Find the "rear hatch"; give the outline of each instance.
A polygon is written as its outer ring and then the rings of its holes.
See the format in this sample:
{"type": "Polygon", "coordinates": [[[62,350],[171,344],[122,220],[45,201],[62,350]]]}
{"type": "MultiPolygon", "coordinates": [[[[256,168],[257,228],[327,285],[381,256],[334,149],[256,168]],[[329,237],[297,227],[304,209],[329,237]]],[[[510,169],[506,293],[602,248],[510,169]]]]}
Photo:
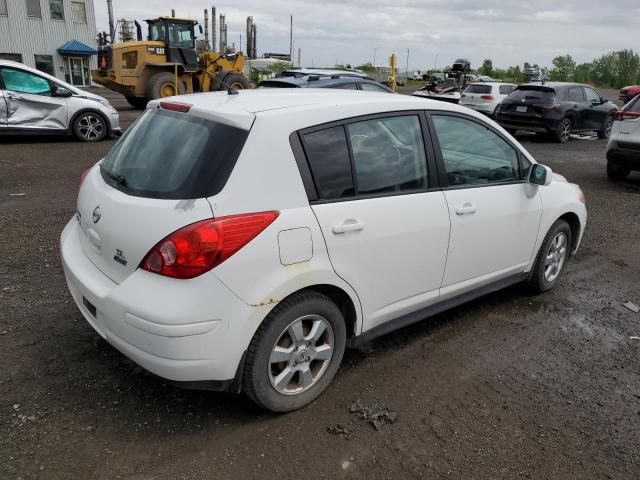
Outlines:
{"type": "Polygon", "coordinates": [[[618,147],[630,150],[640,150],[640,96],[638,96],[630,102],[621,110],[614,115],[614,122],[611,136],[617,140],[618,147]]]}
{"type": "Polygon", "coordinates": [[[219,193],[225,185],[248,136],[249,131],[182,112],[154,109],[147,110],[126,132],[102,161],[90,171],[82,184],[78,197],[77,207],[81,241],[83,251],[94,265],[114,282],[120,283],[135,271],[146,254],[161,240],[178,229],[195,222],[212,217],[212,209],[206,198],[219,193]]]}
{"type": "Polygon", "coordinates": [[[507,97],[501,102],[500,114],[505,114],[542,116],[552,108],[556,101],[556,91],[552,88],[540,85],[523,85],[518,87],[507,97]]]}
{"type": "Polygon", "coordinates": [[[493,100],[492,91],[492,85],[477,84],[469,86],[464,92],[461,99],[460,103],[464,105],[475,105],[488,103],[493,100]]]}

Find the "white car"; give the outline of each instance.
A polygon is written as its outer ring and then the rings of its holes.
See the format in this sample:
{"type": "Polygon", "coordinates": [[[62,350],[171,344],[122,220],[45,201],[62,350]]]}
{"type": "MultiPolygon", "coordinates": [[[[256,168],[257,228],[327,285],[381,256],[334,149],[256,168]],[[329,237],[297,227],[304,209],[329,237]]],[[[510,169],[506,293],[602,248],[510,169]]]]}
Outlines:
{"type": "Polygon", "coordinates": [[[17,135],[39,135],[44,134],[73,135],[81,141],[94,142],[121,133],[118,111],[103,97],[81,90],[50,75],[20,63],[0,59],[0,134],[17,135]]]}
{"type": "Polygon", "coordinates": [[[631,171],[640,171],[640,94],[625,105],[622,109],[614,114],[614,119],[608,143],[607,154],[607,174],[610,179],[616,181],[624,180],[629,175],[631,171]]]}
{"type": "Polygon", "coordinates": [[[461,96],[459,104],[491,116],[494,115],[497,107],[518,85],[499,82],[488,82],[486,83],[473,83],[467,87],[461,96]]]}
{"type": "Polygon", "coordinates": [[[382,93],[310,89],[267,89],[197,94],[152,101],[138,121],[129,128],[104,159],[82,175],[75,214],[61,234],[61,256],[69,289],[83,316],[100,335],[127,356],[156,375],[192,387],[245,392],[260,405],[275,411],[292,411],[312,401],[327,387],[337,370],[346,349],[508,285],[526,281],[537,292],[554,287],[571,253],[577,250],[588,218],[581,189],[540,164],[496,123],[468,109],[451,104],[382,93]]]}

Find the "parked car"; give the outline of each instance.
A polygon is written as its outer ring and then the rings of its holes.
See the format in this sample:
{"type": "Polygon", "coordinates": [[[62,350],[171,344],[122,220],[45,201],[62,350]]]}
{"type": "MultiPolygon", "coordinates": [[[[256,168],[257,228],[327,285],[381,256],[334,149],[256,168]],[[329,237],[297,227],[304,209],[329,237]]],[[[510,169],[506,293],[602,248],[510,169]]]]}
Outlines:
{"type": "Polygon", "coordinates": [[[256,88],[327,88],[353,90],[360,90],[382,92],[393,93],[388,87],[370,78],[348,76],[335,74],[329,76],[311,75],[300,77],[282,77],[265,80],[258,84],[256,88]]]}
{"type": "Polygon", "coordinates": [[[455,105],[398,95],[301,89],[275,91],[262,89],[229,94],[217,92],[154,100],[105,157],[81,176],[76,213],[61,233],[61,258],[70,293],[87,322],[109,343],[150,372],[190,387],[244,392],[261,406],[276,411],[292,411],[314,400],[332,382],[347,346],[355,347],[378,336],[506,286],[525,281],[537,293],[555,287],[570,255],[578,249],[588,217],[581,189],[537,162],[520,144],[484,115],[455,105]]]}
{"type": "Polygon", "coordinates": [[[640,94],[640,85],[635,85],[633,86],[628,86],[621,89],[619,93],[619,99],[623,101],[625,104],[629,102],[634,98],[640,94]]]}
{"type": "Polygon", "coordinates": [[[497,107],[518,85],[499,82],[488,82],[486,83],[473,83],[466,88],[461,96],[459,104],[491,116],[494,115],[497,107]]]}
{"type": "Polygon", "coordinates": [[[613,115],[619,110],[616,105],[598,94],[594,89],[587,85],[559,82],[549,82],[547,83],[525,84],[518,87],[501,103],[496,113],[498,123],[512,133],[521,130],[550,134],[559,143],[567,142],[573,132],[595,131],[600,138],[608,138],[613,120],[613,115]]]}
{"type": "Polygon", "coordinates": [[[290,68],[279,73],[275,78],[286,77],[307,77],[311,75],[324,76],[330,76],[335,75],[355,77],[364,78],[368,78],[367,74],[363,72],[354,70],[344,70],[304,68],[290,68]]]}
{"type": "Polygon", "coordinates": [[[0,134],[23,135],[53,134],[72,135],[83,141],[95,142],[121,132],[118,112],[102,97],[79,89],[45,73],[20,63],[0,59],[0,134]]]}
{"type": "Polygon", "coordinates": [[[607,151],[607,173],[610,179],[615,180],[622,180],[627,177],[632,170],[640,170],[640,95],[638,95],[621,110],[614,115],[614,120],[607,151]]]}

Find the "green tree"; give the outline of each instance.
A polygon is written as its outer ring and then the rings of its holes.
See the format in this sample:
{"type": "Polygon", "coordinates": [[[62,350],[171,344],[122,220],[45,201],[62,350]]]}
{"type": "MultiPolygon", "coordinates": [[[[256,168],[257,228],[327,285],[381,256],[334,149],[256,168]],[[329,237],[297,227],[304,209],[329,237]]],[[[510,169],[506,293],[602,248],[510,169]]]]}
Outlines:
{"type": "Polygon", "coordinates": [[[591,75],[592,63],[584,63],[583,64],[577,65],[575,69],[573,77],[573,81],[580,83],[589,83],[591,80],[591,75]]]}
{"type": "Polygon", "coordinates": [[[555,81],[569,81],[573,79],[575,72],[576,67],[576,63],[570,55],[564,55],[555,57],[552,62],[555,68],[551,69],[550,75],[551,79],[555,81]]]}
{"type": "Polygon", "coordinates": [[[372,62],[368,62],[364,64],[356,67],[357,70],[360,70],[366,73],[372,73],[375,71],[375,67],[370,63],[372,62]]]}
{"type": "Polygon", "coordinates": [[[481,75],[490,76],[490,77],[494,75],[493,63],[491,59],[485,59],[483,62],[482,66],[477,70],[477,73],[481,75]]]}

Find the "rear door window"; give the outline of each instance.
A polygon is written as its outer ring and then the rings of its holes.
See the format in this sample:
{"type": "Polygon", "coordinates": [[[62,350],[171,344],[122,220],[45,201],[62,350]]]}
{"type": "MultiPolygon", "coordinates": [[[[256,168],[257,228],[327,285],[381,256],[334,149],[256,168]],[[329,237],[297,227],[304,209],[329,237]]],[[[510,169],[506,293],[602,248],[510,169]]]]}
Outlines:
{"type": "Polygon", "coordinates": [[[577,103],[585,102],[585,98],[583,89],[580,87],[570,87],[568,90],[569,101],[572,102],[579,102],[577,103]]]}
{"type": "Polygon", "coordinates": [[[390,91],[385,88],[384,87],[373,84],[362,82],[364,83],[360,83],[360,88],[365,91],[369,91],[382,92],[388,93],[390,91]]]}
{"type": "Polygon", "coordinates": [[[304,146],[318,194],[319,199],[324,200],[338,199],[353,196],[354,188],[349,153],[344,127],[342,125],[309,133],[303,135],[304,146]]]}
{"type": "Polygon", "coordinates": [[[341,89],[356,90],[357,88],[356,84],[354,83],[344,83],[346,84],[340,84],[330,85],[327,87],[331,88],[336,89],[341,89]]]}
{"type": "Polygon", "coordinates": [[[132,195],[156,198],[194,199],[215,195],[222,190],[241,152],[248,135],[248,131],[182,113],[160,110],[148,110],[127,131],[115,145],[101,164],[102,177],[115,188],[132,195]]]}
{"type": "Polygon", "coordinates": [[[600,95],[597,94],[592,88],[583,87],[587,102],[592,103],[600,103],[600,95]]]}

